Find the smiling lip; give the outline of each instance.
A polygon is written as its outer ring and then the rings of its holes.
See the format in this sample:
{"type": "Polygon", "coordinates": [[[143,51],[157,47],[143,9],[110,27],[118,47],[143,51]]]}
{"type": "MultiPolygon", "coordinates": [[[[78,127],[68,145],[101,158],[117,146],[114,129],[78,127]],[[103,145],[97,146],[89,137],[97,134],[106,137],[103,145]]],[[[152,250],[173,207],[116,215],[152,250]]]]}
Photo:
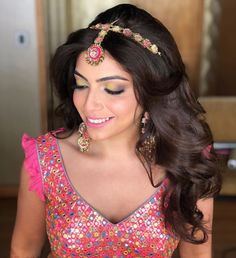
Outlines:
{"type": "Polygon", "coordinates": [[[86,117],[86,122],[85,122],[87,126],[95,128],[99,128],[103,127],[109,123],[113,117],[102,118],[98,118],[86,117]]]}

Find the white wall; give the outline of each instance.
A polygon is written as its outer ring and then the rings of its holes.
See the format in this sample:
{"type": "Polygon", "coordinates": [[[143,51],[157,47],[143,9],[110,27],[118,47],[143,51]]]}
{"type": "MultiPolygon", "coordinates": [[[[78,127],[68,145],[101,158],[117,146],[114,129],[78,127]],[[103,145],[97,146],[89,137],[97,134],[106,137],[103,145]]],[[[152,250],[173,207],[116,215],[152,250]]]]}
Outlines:
{"type": "Polygon", "coordinates": [[[76,30],[80,28],[86,28],[91,21],[101,12],[116,5],[124,3],[128,3],[131,1],[127,0],[103,0],[105,1],[97,0],[71,0],[71,4],[72,8],[71,12],[72,16],[71,19],[72,31],[76,30]]]}
{"type": "Polygon", "coordinates": [[[33,136],[40,134],[40,114],[39,95],[38,72],[37,46],[36,29],[35,4],[34,0],[0,0],[0,91],[0,162],[1,166],[0,175],[0,186],[9,184],[13,185],[18,183],[19,171],[23,156],[20,144],[22,133],[26,132],[33,136]],[[26,45],[20,46],[17,42],[17,37],[22,33],[26,35],[26,45]]]}

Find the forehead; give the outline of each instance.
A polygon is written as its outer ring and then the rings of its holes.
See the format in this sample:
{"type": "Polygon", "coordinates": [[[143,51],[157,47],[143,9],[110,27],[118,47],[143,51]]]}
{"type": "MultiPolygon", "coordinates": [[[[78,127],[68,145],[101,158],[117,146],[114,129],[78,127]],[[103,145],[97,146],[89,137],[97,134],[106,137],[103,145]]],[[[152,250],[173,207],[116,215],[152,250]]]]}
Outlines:
{"type": "Polygon", "coordinates": [[[129,73],[125,71],[121,64],[116,61],[106,50],[105,52],[105,56],[104,61],[97,65],[92,65],[87,63],[85,59],[85,52],[82,52],[77,58],[75,70],[86,77],[87,78],[92,78],[97,79],[103,77],[114,75],[118,75],[122,76],[126,78],[130,81],[132,81],[132,77],[129,73]]]}

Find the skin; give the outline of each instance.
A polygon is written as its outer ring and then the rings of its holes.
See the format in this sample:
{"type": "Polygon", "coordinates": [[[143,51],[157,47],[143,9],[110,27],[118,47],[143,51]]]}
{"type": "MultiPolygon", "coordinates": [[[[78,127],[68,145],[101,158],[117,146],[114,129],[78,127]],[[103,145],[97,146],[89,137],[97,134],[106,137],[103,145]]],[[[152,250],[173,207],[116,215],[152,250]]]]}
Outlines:
{"type": "Polygon", "coordinates": [[[34,192],[28,192],[29,179],[28,174],[24,167],[22,167],[20,184],[18,196],[17,213],[14,230],[12,238],[11,247],[11,251],[10,258],[35,258],[40,256],[40,253],[44,243],[46,235],[45,228],[45,215],[44,217],[45,209],[45,205],[34,192]]]}
{"type": "Polygon", "coordinates": [[[99,147],[99,155],[109,155],[110,149],[107,154],[102,152],[106,150],[106,146],[112,146],[109,144],[114,144],[120,149],[124,149],[131,145],[133,151],[139,132],[139,126],[141,117],[142,109],[138,104],[134,95],[133,84],[131,76],[126,72],[122,68],[107,52],[106,54],[106,58],[99,66],[92,66],[88,64],[85,61],[82,54],[78,59],[75,70],[75,79],[78,86],[74,92],[73,99],[75,106],[83,120],[87,124],[87,128],[89,135],[92,140],[91,150],[92,152],[99,147]],[[88,125],[87,118],[105,118],[107,117],[113,118],[112,119],[107,126],[100,128],[94,128],[88,125]],[[109,94],[111,90],[113,92],[117,91],[122,93],[119,94],[109,94]],[[100,149],[103,145],[105,148],[100,149]]]}
{"type": "MultiPolygon", "coordinates": [[[[132,212],[151,195],[157,190],[150,183],[145,170],[135,152],[135,145],[137,141],[140,129],[139,127],[142,113],[142,109],[138,104],[134,94],[132,77],[106,52],[106,59],[98,66],[92,66],[86,63],[83,52],[77,61],[75,79],[77,83],[77,89],[75,89],[73,97],[74,103],[83,120],[87,125],[87,129],[91,140],[89,152],[82,154],[78,152],[77,145],[75,151],[69,146],[74,146],[77,138],[71,138],[70,144],[61,141],[61,149],[64,161],[67,164],[66,169],[75,187],[83,197],[105,217],[114,223],[120,221],[125,217],[132,212]],[[87,122],[88,118],[109,118],[113,118],[104,126],[96,129],[87,122]],[[110,94],[110,90],[115,91],[123,91],[119,94],[110,94]],[[120,164],[115,167],[114,164],[120,164]]],[[[164,171],[160,168],[154,168],[158,171],[157,182],[164,178],[164,171]]]]}
{"type": "MultiPolygon", "coordinates": [[[[87,202],[99,211],[105,217],[112,222],[118,222],[129,215],[153,194],[156,190],[150,183],[145,170],[135,153],[135,145],[138,138],[140,121],[143,111],[137,102],[134,93],[132,77],[107,53],[103,62],[97,66],[92,66],[86,63],[83,52],[78,58],[75,69],[76,88],[73,97],[74,104],[87,126],[91,140],[89,152],[83,154],[78,150],[77,141],[78,137],[76,133],[69,137],[58,141],[67,173],[75,189],[85,198],[87,202]],[[88,118],[108,118],[113,118],[104,126],[96,128],[88,122],[88,118]],[[121,94],[109,94],[118,90],[121,94]]],[[[22,166],[16,221],[12,239],[11,252],[11,258],[30,258],[39,257],[45,238],[45,203],[39,199],[35,193],[28,190],[29,180],[26,170],[22,166]]],[[[181,258],[211,258],[211,235],[209,241],[202,245],[193,245],[181,240],[179,245],[181,258]]],[[[210,229],[212,220],[213,203],[212,198],[198,201],[198,206],[202,211],[210,229]]],[[[155,183],[161,182],[165,176],[165,169],[154,165],[153,170],[155,183]]]]}

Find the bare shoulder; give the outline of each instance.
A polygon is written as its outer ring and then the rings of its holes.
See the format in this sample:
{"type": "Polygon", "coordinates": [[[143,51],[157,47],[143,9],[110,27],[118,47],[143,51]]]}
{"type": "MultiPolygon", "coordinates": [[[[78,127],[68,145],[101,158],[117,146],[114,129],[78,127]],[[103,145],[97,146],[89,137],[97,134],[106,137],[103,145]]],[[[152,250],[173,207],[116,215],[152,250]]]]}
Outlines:
{"type": "Polygon", "coordinates": [[[17,254],[20,257],[29,257],[28,253],[33,254],[30,257],[38,257],[39,254],[44,242],[46,233],[45,226],[45,203],[42,201],[40,199],[34,191],[29,191],[29,178],[28,174],[26,170],[23,165],[21,172],[21,177],[18,197],[17,212],[14,229],[12,237],[11,250],[12,248],[11,257],[14,257],[13,254],[17,254]]]}

